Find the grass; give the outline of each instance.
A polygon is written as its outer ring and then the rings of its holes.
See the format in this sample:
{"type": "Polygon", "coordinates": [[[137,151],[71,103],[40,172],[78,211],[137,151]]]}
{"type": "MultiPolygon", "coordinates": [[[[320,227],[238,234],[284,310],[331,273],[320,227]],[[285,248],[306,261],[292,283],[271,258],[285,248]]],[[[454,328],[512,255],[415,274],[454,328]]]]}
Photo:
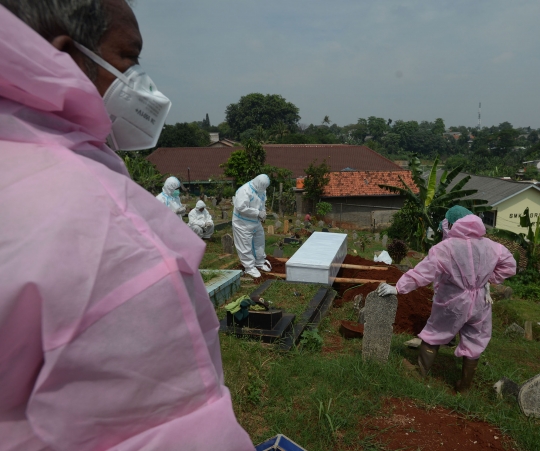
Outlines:
{"type": "Polygon", "coordinates": [[[267,289],[262,293],[262,297],[267,301],[272,301],[272,306],[297,315],[297,319],[302,314],[309,303],[320,288],[320,285],[316,284],[286,283],[282,281],[276,281],[267,289]]]}
{"type": "Polygon", "coordinates": [[[217,277],[221,274],[221,272],[216,270],[212,270],[205,272],[201,272],[201,275],[204,283],[206,284],[217,277]]]}
{"type": "MultiPolygon", "coordinates": [[[[523,417],[516,401],[511,398],[497,399],[491,386],[504,375],[520,384],[540,372],[540,342],[508,337],[503,332],[513,321],[523,326],[524,320],[540,321],[540,304],[529,300],[512,299],[494,302],[493,337],[481,360],[472,391],[466,395],[455,395],[452,388],[460,376],[460,363],[449,348],[441,348],[432,370],[432,375],[425,382],[404,366],[404,360],[415,363],[418,350],[407,349],[403,343],[413,337],[406,335],[394,335],[388,365],[361,361],[362,340],[343,340],[338,333],[340,320],[355,318],[351,303],[330,310],[317,328],[324,341],[322,352],[309,352],[296,348],[285,354],[266,344],[220,334],[225,381],[231,392],[234,409],[240,423],[256,444],[278,433],[283,433],[310,451],[361,449],[366,450],[384,450],[384,431],[378,431],[369,436],[363,435],[361,426],[368,417],[380,414],[383,401],[389,397],[412,399],[417,404],[427,409],[442,406],[468,418],[487,421],[515,440],[521,451],[537,451],[540,440],[540,420],[523,417]]],[[[218,269],[225,264],[239,265],[235,255],[220,259],[221,247],[219,238],[213,243],[209,243],[202,267],[218,269]]],[[[288,302],[297,302],[297,298],[290,295],[290,285],[279,282],[262,296],[287,310],[288,302]]],[[[365,251],[355,248],[349,233],[349,252],[373,260],[374,251],[382,250],[381,243],[373,242],[367,245],[365,251]]],[[[251,293],[257,286],[246,278],[234,298],[251,293]]],[[[267,253],[271,255],[280,236],[267,236],[267,253]]],[[[298,247],[285,245],[284,256],[291,256],[298,247]]],[[[221,318],[225,313],[222,307],[217,312],[221,318]]],[[[540,337],[540,330],[534,329],[535,338],[540,337]]],[[[305,293],[302,301],[312,297],[305,293]]],[[[298,302],[288,308],[300,307],[298,302]]],[[[410,259],[412,266],[418,261],[410,259]]]]}

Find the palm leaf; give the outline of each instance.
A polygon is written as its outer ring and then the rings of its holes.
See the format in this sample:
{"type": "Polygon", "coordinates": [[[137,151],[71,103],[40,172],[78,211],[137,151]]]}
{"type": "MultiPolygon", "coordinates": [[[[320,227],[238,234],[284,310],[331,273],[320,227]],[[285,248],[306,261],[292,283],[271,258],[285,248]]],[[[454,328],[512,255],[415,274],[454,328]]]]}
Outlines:
{"type": "Polygon", "coordinates": [[[461,180],[452,188],[450,192],[457,191],[461,190],[465,185],[471,178],[470,174],[461,180]]]}
{"type": "Polygon", "coordinates": [[[507,230],[495,228],[491,230],[490,234],[494,236],[509,240],[516,243],[524,248],[527,248],[528,244],[525,239],[525,235],[521,233],[522,234],[517,234],[513,232],[507,230]]]}
{"type": "Polygon", "coordinates": [[[435,194],[436,188],[436,176],[438,161],[438,157],[436,157],[431,170],[427,185],[426,196],[424,204],[426,207],[430,205],[432,201],[435,194]]]}
{"type": "Polygon", "coordinates": [[[445,172],[441,178],[437,192],[437,195],[442,194],[451,183],[456,176],[460,173],[463,167],[462,165],[455,167],[450,173],[445,172]],[[443,180],[443,178],[445,174],[447,174],[445,178],[443,180]]]}

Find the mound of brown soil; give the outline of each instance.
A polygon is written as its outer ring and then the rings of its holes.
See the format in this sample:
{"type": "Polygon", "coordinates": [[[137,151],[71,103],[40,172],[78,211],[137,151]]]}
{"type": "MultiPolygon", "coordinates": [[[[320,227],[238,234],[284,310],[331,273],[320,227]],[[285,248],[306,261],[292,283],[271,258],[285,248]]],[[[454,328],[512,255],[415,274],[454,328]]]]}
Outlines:
{"type": "MultiPolygon", "coordinates": [[[[425,286],[410,293],[398,295],[398,306],[394,330],[397,333],[407,333],[415,335],[421,332],[427,321],[431,312],[431,300],[433,296],[433,291],[425,286]]],[[[393,266],[389,266],[383,263],[376,263],[358,256],[347,255],[343,263],[350,264],[368,266],[381,266],[389,268],[385,271],[372,270],[341,269],[337,277],[357,278],[377,280],[384,280],[388,283],[396,283],[403,274],[400,270],[393,266]]],[[[341,307],[344,303],[352,301],[356,295],[362,294],[364,298],[378,287],[378,283],[369,283],[357,287],[353,284],[333,284],[338,293],[341,297],[337,298],[334,302],[334,307],[341,307]]]]}
{"type": "Polygon", "coordinates": [[[485,422],[468,420],[449,410],[441,407],[425,410],[416,406],[412,400],[388,399],[383,406],[383,415],[363,420],[361,427],[363,435],[377,435],[377,440],[384,445],[384,449],[392,450],[415,451],[420,449],[427,450],[454,451],[495,451],[512,450],[516,449],[510,439],[504,436],[499,429],[485,422]]]}

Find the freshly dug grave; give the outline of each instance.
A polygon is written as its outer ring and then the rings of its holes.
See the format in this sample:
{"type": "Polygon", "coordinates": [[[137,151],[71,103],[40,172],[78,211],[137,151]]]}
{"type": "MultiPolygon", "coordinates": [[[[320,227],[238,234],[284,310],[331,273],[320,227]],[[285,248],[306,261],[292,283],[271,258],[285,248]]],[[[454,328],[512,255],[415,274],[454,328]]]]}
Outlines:
{"type": "MultiPolygon", "coordinates": [[[[394,330],[397,333],[407,333],[415,335],[421,332],[427,321],[431,312],[431,300],[433,297],[433,292],[430,288],[422,287],[410,293],[398,295],[398,305],[394,330]]],[[[347,264],[369,266],[379,266],[388,267],[386,271],[372,270],[340,269],[338,277],[369,279],[376,280],[384,280],[389,283],[396,283],[403,274],[400,270],[393,266],[389,266],[383,263],[377,263],[358,256],[347,255],[344,261],[347,264]]],[[[357,287],[353,284],[333,284],[339,295],[334,302],[334,307],[341,307],[344,303],[352,301],[356,295],[362,294],[364,298],[378,287],[378,283],[368,283],[357,287]]]]}
{"type": "Polygon", "coordinates": [[[381,410],[387,414],[369,418],[360,426],[362,435],[371,435],[376,434],[376,440],[388,450],[413,451],[421,450],[454,451],[500,451],[517,449],[509,438],[503,435],[499,429],[485,422],[468,420],[449,410],[441,407],[437,407],[427,410],[417,407],[412,400],[402,399],[386,399],[381,410]]]}
{"type": "MultiPolygon", "coordinates": [[[[398,306],[394,328],[395,333],[406,333],[417,335],[424,327],[431,313],[431,300],[433,296],[433,291],[425,286],[410,293],[398,296],[398,306]]],[[[390,283],[396,283],[403,274],[402,272],[393,266],[389,266],[383,263],[377,263],[358,256],[347,255],[343,263],[347,264],[369,266],[379,266],[388,267],[386,271],[372,270],[340,269],[338,277],[369,279],[376,280],[385,280],[390,283]]],[[[378,283],[369,283],[358,286],[351,284],[334,284],[333,288],[337,291],[338,295],[334,302],[334,307],[341,307],[344,303],[352,301],[356,295],[361,294],[365,297],[377,288],[378,283]]],[[[286,272],[285,263],[269,256],[267,258],[272,265],[272,272],[282,274],[286,272]]],[[[262,277],[256,280],[257,284],[274,277],[262,273],[262,277]]]]}

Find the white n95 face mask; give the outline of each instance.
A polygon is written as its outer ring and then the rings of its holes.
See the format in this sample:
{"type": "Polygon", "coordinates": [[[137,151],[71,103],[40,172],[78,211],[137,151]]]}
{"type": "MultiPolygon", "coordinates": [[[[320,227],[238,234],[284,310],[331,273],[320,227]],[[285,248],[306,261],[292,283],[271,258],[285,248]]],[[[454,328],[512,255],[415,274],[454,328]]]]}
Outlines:
{"type": "Polygon", "coordinates": [[[106,109],[112,122],[111,132],[107,139],[107,144],[114,150],[139,150],[152,148],[156,145],[171,107],[171,101],[160,92],[150,78],[139,65],[132,66],[124,74],[90,50],[78,43],[74,42],[77,48],[96,63],[114,75],[116,79],[107,90],[103,98],[106,109]]]}

